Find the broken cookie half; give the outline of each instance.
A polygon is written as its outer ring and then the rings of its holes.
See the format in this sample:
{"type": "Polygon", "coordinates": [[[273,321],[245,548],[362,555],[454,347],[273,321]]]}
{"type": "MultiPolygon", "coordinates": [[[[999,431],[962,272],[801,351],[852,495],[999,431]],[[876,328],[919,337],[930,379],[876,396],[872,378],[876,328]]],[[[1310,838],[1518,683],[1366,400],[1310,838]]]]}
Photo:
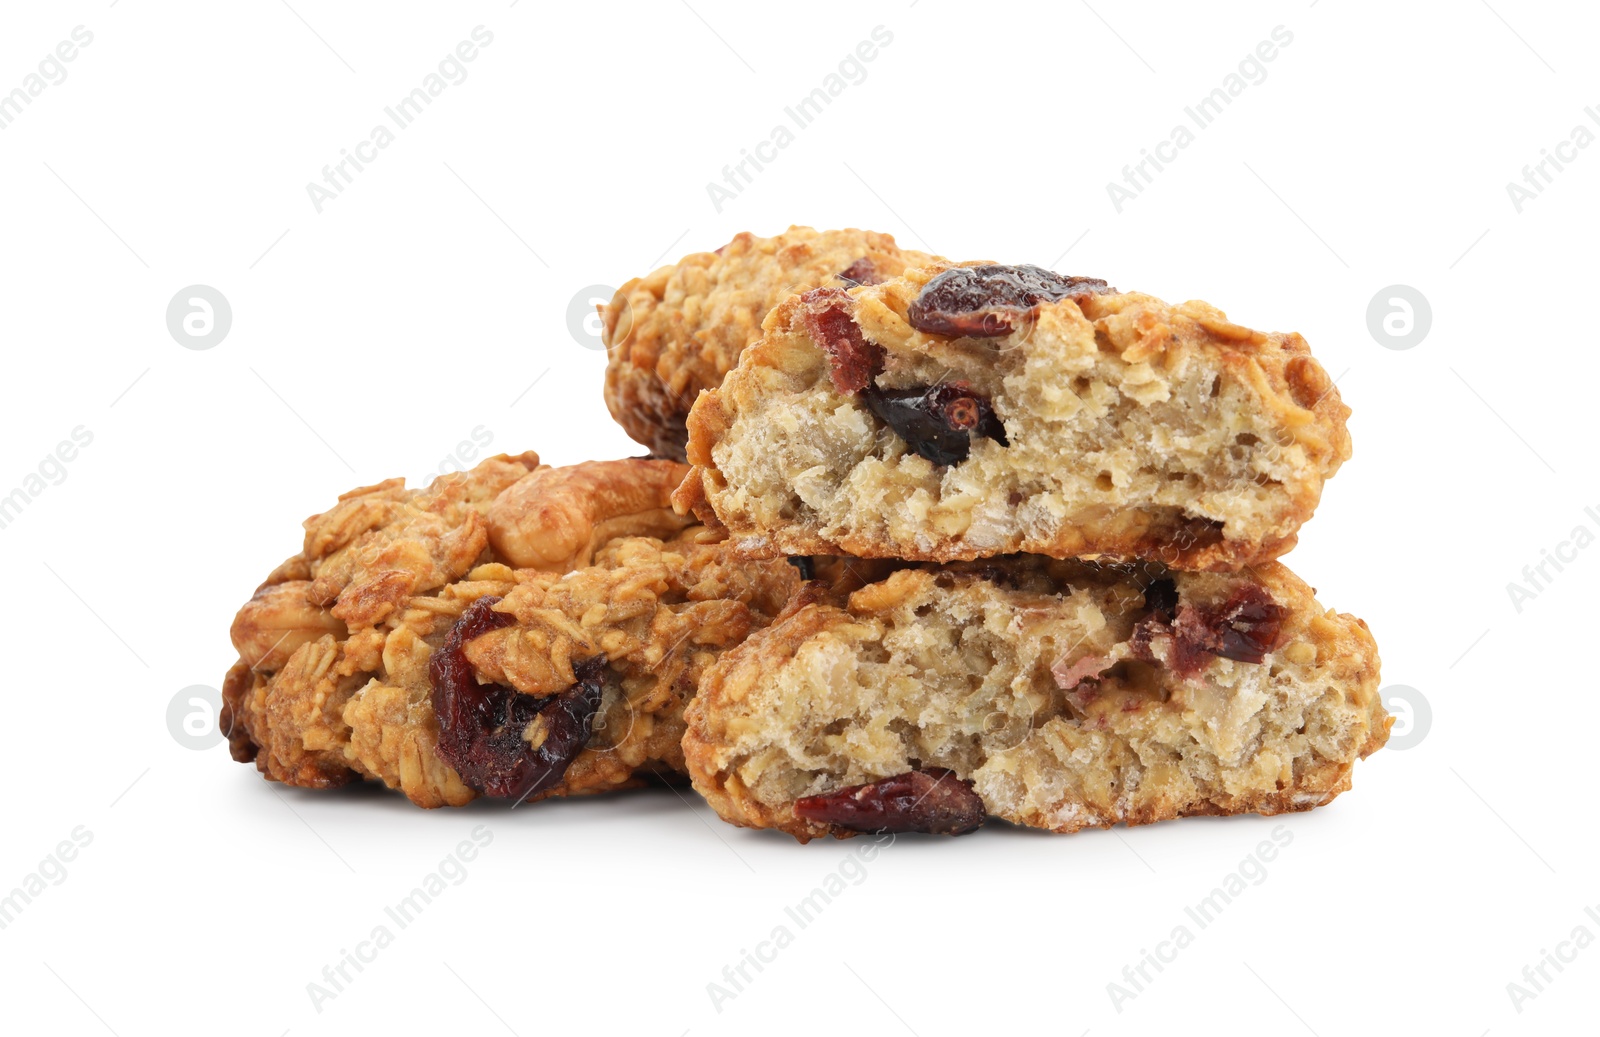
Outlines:
{"type": "Polygon", "coordinates": [[[706,673],[686,714],[685,758],[695,787],[724,819],[743,826],[780,829],[800,839],[887,831],[962,834],[992,815],[1015,824],[1062,832],[1194,815],[1293,812],[1325,804],[1350,787],[1352,764],[1385,744],[1391,720],[1379,703],[1377,647],[1362,620],[1322,609],[1308,587],[1279,563],[1228,574],[1178,573],[1153,563],[1111,566],[1011,556],[982,563],[907,568],[831,604],[821,592],[800,594],[777,622],[723,655],[706,673]]]}
{"type": "Polygon", "coordinates": [[[1254,332],[1201,301],[1172,305],[1145,294],[1118,291],[1099,279],[1064,276],[1032,266],[935,263],[875,284],[821,286],[792,295],[775,308],[722,386],[701,395],[689,417],[688,460],[697,467],[676,498],[680,507],[724,525],[748,555],[834,554],[944,562],[1019,552],[1108,561],[1151,558],[1178,569],[1222,571],[1268,561],[1289,550],[1318,503],[1324,483],[1349,456],[1348,409],[1300,335],[1254,332]]]}

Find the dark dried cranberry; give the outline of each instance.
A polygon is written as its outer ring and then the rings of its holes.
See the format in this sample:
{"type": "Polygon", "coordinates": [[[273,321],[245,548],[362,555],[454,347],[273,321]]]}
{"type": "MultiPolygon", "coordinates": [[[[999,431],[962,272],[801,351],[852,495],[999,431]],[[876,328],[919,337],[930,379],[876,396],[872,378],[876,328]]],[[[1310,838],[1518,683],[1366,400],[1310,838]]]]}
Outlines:
{"type": "Polygon", "coordinates": [[[870,385],[873,377],[883,369],[883,351],[881,347],[866,340],[848,309],[849,295],[843,288],[818,288],[805,293],[800,297],[805,306],[804,321],[807,333],[829,356],[831,363],[831,378],[836,390],[844,394],[853,394],[870,385]]]}
{"type": "Polygon", "coordinates": [[[1156,635],[1171,636],[1169,663],[1180,676],[1192,677],[1205,667],[1211,655],[1254,664],[1263,662],[1266,654],[1276,646],[1287,610],[1275,603],[1262,588],[1254,584],[1243,584],[1220,607],[1178,606],[1175,614],[1152,611],[1135,625],[1130,641],[1134,656],[1151,662],[1155,658],[1149,644],[1156,635]]]}
{"type": "Polygon", "coordinates": [[[1153,640],[1158,636],[1169,636],[1172,632],[1172,624],[1178,611],[1179,597],[1175,581],[1169,577],[1162,577],[1151,582],[1144,590],[1144,602],[1147,612],[1134,624],[1129,641],[1131,652],[1134,658],[1147,662],[1157,662],[1153,647],[1153,640]]]}
{"type": "Polygon", "coordinates": [[[969,456],[972,433],[1009,446],[1003,425],[996,416],[988,400],[971,390],[964,382],[938,384],[924,389],[891,390],[869,385],[862,398],[874,413],[894,430],[919,455],[938,465],[949,465],[964,461],[969,456]]]}
{"type": "Polygon", "coordinates": [[[430,659],[432,701],[439,728],[437,755],[459,773],[465,783],[486,796],[522,799],[556,785],[589,738],[591,721],[599,707],[603,690],[604,656],[594,656],[573,666],[576,682],[569,690],[547,698],[527,695],[505,685],[480,683],[464,652],[467,643],[486,633],[515,623],[514,617],[491,609],[500,597],[484,597],[470,604],[430,659]],[[543,725],[537,746],[525,736],[530,725],[543,725]]]}
{"type": "Polygon", "coordinates": [[[912,771],[873,783],[844,788],[827,794],[801,798],[794,803],[795,813],[803,819],[863,832],[918,832],[947,835],[962,835],[977,829],[983,822],[986,808],[969,781],[960,780],[952,771],[936,768],[912,771]]]}
{"type": "Polygon", "coordinates": [[[1063,276],[1033,265],[986,265],[948,269],[928,282],[907,310],[910,325],[925,332],[950,336],[997,337],[1009,334],[1014,327],[1029,317],[1041,303],[1070,298],[1080,300],[1096,294],[1114,292],[1103,279],[1063,276]]]}
{"type": "Polygon", "coordinates": [[[856,260],[848,267],[835,276],[853,287],[863,285],[872,285],[881,283],[884,279],[879,273],[870,258],[864,257],[856,260]]]}
{"type": "Polygon", "coordinates": [[[1211,624],[1215,636],[1213,653],[1229,659],[1257,664],[1277,645],[1287,610],[1274,602],[1264,589],[1254,584],[1246,584],[1239,587],[1230,597],[1211,624]]]}
{"type": "Polygon", "coordinates": [[[899,434],[915,452],[936,464],[947,465],[965,461],[970,451],[970,434],[981,435],[1008,446],[1005,430],[988,401],[961,382],[939,384],[923,389],[878,389],[872,381],[883,369],[884,352],[881,346],[868,342],[848,309],[849,294],[840,288],[817,288],[800,296],[805,308],[803,318],[807,334],[829,355],[830,378],[837,392],[849,395],[860,394],[870,410],[899,434]]]}
{"type": "Polygon", "coordinates": [[[1175,615],[1178,605],[1178,593],[1175,581],[1169,577],[1163,577],[1152,582],[1145,590],[1145,606],[1154,613],[1162,616],[1169,621],[1175,615]]]}

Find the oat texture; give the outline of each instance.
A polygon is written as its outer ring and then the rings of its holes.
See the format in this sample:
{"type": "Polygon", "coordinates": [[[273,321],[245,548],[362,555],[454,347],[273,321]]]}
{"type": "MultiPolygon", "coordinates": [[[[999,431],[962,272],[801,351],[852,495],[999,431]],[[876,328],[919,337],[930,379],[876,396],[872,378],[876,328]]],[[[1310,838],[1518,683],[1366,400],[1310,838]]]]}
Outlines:
{"type": "Polygon", "coordinates": [[[892,277],[931,256],[898,248],[891,235],[859,230],[818,231],[798,226],[776,236],[763,238],[745,232],[714,252],[696,253],[623,285],[602,312],[603,339],[609,353],[604,396],[612,415],[632,437],[656,456],[683,459],[686,438],[684,422],[700,390],[716,388],[747,344],[757,336],[768,312],[792,291],[892,277]]]}
{"type": "Polygon", "coordinates": [[[635,782],[640,774],[681,770],[682,708],[703,668],[720,652],[769,620],[800,582],[786,562],[740,563],[716,537],[672,514],[666,504],[685,468],[673,462],[637,460],[548,468],[530,454],[489,459],[470,472],[443,476],[419,491],[393,480],[345,494],[335,507],[306,521],[304,547],[276,570],[236,616],[231,635],[240,659],[225,680],[223,726],[236,759],[253,762],[267,778],[306,788],[329,788],[360,779],[377,780],[424,807],[465,804],[479,794],[437,756],[438,725],[431,697],[429,658],[469,604],[491,595],[517,622],[469,643],[465,651],[480,681],[506,684],[522,694],[549,695],[573,684],[573,662],[601,653],[607,657],[602,704],[587,742],[558,785],[537,797],[601,791],[635,782]]]}
{"type": "Polygon", "coordinates": [[[1276,813],[1321,806],[1350,787],[1352,764],[1384,745],[1391,721],[1378,701],[1378,653],[1364,622],[1322,609],[1307,586],[1277,562],[1233,574],[1172,573],[1152,564],[1110,567],[1013,557],[988,563],[909,568],[854,592],[841,604],[802,595],[780,620],[725,655],[707,671],[689,714],[685,749],[693,784],[723,818],[743,826],[780,829],[802,839],[850,832],[796,815],[795,800],[924,769],[945,768],[972,784],[986,812],[1012,823],[1062,832],[1201,814],[1276,813]],[[1278,617],[1257,662],[1183,649],[1227,603],[1243,599],[1271,602],[1278,617]]]}
{"type": "Polygon", "coordinates": [[[824,553],[946,561],[1020,552],[1111,561],[1151,558],[1185,570],[1229,570],[1268,561],[1289,550],[1320,499],[1324,483],[1350,455],[1346,406],[1299,334],[1263,333],[1240,326],[1203,301],[1170,305],[1144,293],[1111,291],[1044,303],[1001,337],[954,337],[913,328],[907,312],[929,281],[950,267],[937,263],[818,302],[792,295],[768,314],[764,329],[720,387],[702,395],[690,416],[688,458],[697,468],[679,496],[680,505],[724,526],[751,556],[824,553]],[[1005,435],[971,436],[970,453],[957,463],[933,463],[874,413],[861,394],[840,390],[837,381],[862,380],[863,364],[846,371],[815,336],[818,305],[836,308],[870,351],[882,351],[871,385],[884,392],[948,385],[988,402],[1005,435]]]}

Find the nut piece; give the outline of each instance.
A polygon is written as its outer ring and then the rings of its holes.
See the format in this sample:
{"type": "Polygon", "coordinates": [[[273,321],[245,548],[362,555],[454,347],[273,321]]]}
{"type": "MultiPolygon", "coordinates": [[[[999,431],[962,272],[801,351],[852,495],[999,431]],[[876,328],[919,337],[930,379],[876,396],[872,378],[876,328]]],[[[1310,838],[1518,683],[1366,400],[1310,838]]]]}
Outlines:
{"type": "Polygon", "coordinates": [[[308,599],[309,581],[296,580],[278,584],[261,586],[236,615],[230,631],[233,646],[248,667],[256,671],[272,672],[281,669],[298,648],[327,634],[342,642],[347,636],[346,625],[328,609],[314,605],[308,599]]]}
{"type": "Polygon", "coordinates": [[[560,573],[589,565],[596,549],[607,541],[626,536],[649,536],[668,540],[694,521],[672,512],[671,495],[689,469],[673,461],[628,459],[617,461],[590,462],[559,468],[541,468],[528,474],[495,498],[488,510],[489,540],[495,551],[514,567],[560,573]]]}

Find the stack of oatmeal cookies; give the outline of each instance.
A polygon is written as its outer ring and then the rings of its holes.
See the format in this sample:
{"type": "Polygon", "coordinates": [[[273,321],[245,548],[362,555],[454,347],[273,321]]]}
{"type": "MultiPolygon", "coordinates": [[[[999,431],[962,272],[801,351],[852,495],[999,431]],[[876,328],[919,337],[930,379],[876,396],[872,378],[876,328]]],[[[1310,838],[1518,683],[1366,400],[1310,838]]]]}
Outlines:
{"type": "Polygon", "coordinates": [[[885,234],[794,228],[772,239],[748,235],[625,284],[602,313],[609,358],[604,395],[613,416],[652,457],[548,468],[533,454],[498,457],[414,491],[398,479],[353,491],[307,522],[302,550],[277,568],[236,617],[223,720],[234,755],[272,779],[312,789],[377,779],[423,806],[459,805],[481,795],[519,802],[687,778],[725,820],[808,838],[868,831],[964,833],[991,817],[1059,832],[1191,815],[1308,810],[1349,789],[1352,764],[1383,745],[1391,722],[1379,702],[1377,648],[1361,620],[1322,609],[1307,586],[1279,562],[1350,450],[1345,405],[1299,335],[1253,332],[1200,301],[1178,304],[1029,266],[961,263],[901,249],[885,234]]]}

